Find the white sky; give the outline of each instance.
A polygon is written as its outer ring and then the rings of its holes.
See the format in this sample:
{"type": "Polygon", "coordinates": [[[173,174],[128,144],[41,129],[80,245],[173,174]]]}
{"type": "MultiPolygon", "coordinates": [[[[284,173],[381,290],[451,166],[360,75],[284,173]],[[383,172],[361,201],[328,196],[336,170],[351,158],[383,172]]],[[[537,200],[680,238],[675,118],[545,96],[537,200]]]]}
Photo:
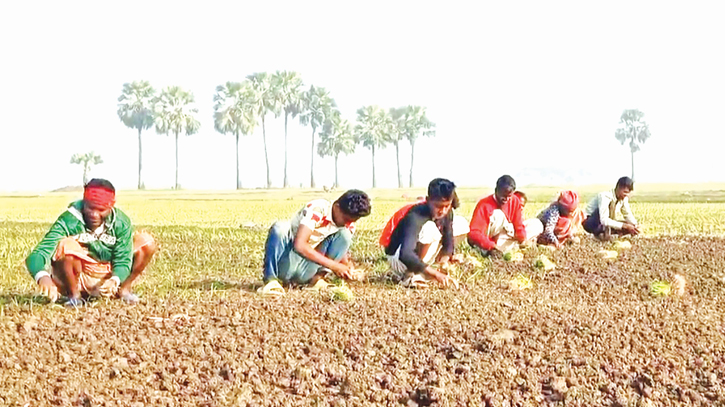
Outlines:
{"type": "MultiPolygon", "coordinates": [[[[0,191],[46,190],[80,183],[81,167],[68,164],[72,153],[94,150],[106,160],[91,175],[109,178],[119,189],[135,188],[137,179],[137,139],[135,130],[124,127],[115,113],[123,83],[145,78],[157,88],[176,84],[194,92],[200,110],[201,132],[180,142],[180,183],[186,189],[232,189],[235,185],[234,137],[214,132],[211,101],[216,86],[258,71],[293,70],[300,72],[306,84],[328,87],[345,117],[354,121],[356,109],[369,103],[386,107],[413,104],[428,106],[429,116],[437,125],[438,137],[420,141],[416,147],[416,184],[425,185],[432,176],[447,176],[460,185],[491,187],[499,175],[510,172],[519,184],[611,182],[630,172],[629,150],[613,137],[623,108],[637,108],[644,111],[653,136],[635,156],[635,175],[639,182],[692,182],[725,181],[721,160],[725,136],[725,25],[722,20],[725,2],[607,1],[454,2],[390,1],[343,2],[275,1],[206,1],[185,5],[176,1],[145,1],[116,2],[34,1],[0,3],[0,109],[2,120],[0,148],[0,191]]],[[[144,178],[148,188],[170,188],[174,181],[174,139],[150,130],[144,133],[144,178]]],[[[294,123],[290,128],[290,176],[293,186],[309,182],[310,129],[294,123]]],[[[244,187],[263,186],[265,175],[260,127],[256,135],[243,139],[241,151],[244,187]]],[[[370,151],[361,148],[340,164],[341,183],[347,187],[371,187],[370,151]]],[[[268,118],[267,132],[274,185],[282,186],[283,119],[268,118]]],[[[397,186],[393,146],[377,155],[378,187],[397,186]]],[[[332,184],[332,159],[315,158],[317,186],[332,184]]],[[[402,149],[404,179],[407,183],[409,148],[402,149]]]]}

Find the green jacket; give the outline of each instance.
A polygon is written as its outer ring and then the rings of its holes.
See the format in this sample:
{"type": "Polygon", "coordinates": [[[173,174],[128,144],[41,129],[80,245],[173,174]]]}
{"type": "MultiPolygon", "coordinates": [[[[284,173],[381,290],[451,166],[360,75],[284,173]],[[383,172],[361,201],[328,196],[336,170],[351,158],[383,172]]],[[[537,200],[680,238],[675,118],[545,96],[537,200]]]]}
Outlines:
{"type": "Polygon", "coordinates": [[[26,266],[34,279],[39,272],[51,273],[51,260],[59,243],[63,238],[71,236],[77,239],[89,252],[89,256],[100,262],[110,262],[112,266],[112,273],[122,282],[130,275],[133,258],[133,232],[130,218],[118,208],[113,208],[110,215],[105,219],[105,230],[100,235],[96,235],[86,227],[82,214],[83,201],[79,200],[70,204],[67,210],[61,214],[44,237],[26,259],[26,266]]]}

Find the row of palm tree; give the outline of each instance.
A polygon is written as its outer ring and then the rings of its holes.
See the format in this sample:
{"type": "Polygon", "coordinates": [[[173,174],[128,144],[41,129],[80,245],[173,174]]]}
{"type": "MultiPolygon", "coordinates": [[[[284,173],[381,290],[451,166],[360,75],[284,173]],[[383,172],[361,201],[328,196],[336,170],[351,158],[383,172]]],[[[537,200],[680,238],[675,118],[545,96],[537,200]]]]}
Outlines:
{"type": "MultiPolygon", "coordinates": [[[[425,107],[408,106],[386,110],[374,105],[360,108],[357,112],[357,121],[355,125],[344,119],[329,91],[321,87],[311,86],[305,91],[299,72],[279,71],[273,74],[255,73],[240,82],[230,82],[217,86],[214,98],[214,127],[219,133],[234,135],[236,143],[236,165],[237,189],[242,189],[239,155],[239,137],[252,135],[261,123],[268,188],[272,186],[266,135],[266,119],[270,114],[277,118],[284,114],[284,187],[289,187],[288,168],[288,118],[299,118],[300,123],[312,129],[311,143],[310,186],[316,187],[314,175],[314,159],[315,153],[321,157],[335,157],[335,187],[339,186],[338,171],[338,160],[340,155],[352,154],[359,143],[372,152],[372,185],[377,188],[375,169],[375,153],[390,144],[395,145],[398,170],[398,186],[403,187],[399,153],[401,141],[407,140],[411,147],[411,159],[409,185],[413,186],[413,165],[415,141],[419,136],[435,136],[434,124],[427,118],[425,107]],[[319,134],[320,142],[315,140],[319,134]]],[[[158,95],[148,81],[137,81],[124,84],[122,93],[118,100],[118,116],[126,126],[138,130],[138,188],[143,190],[142,167],[142,131],[154,127],[157,133],[176,136],[176,175],[175,188],[179,189],[178,170],[178,140],[180,134],[192,135],[199,131],[200,123],[197,117],[198,113],[192,93],[176,86],[166,87],[158,95]]]]}

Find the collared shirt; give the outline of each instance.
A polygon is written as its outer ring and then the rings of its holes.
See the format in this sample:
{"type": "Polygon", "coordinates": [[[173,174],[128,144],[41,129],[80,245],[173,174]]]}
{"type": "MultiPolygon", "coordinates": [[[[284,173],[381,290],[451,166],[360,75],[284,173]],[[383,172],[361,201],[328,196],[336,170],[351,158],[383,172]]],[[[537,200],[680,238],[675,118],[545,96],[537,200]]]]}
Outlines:
{"type": "MultiPolygon", "coordinates": [[[[313,248],[320,244],[325,238],[337,232],[342,228],[336,225],[333,220],[332,211],[333,204],[329,201],[324,199],[320,199],[311,201],[298,211],[290,221],[293,234],[296,235],[300,225],[306,226],[313,231],[309,238],[308,242],[313,248]]],[[[350,223],[342,227],[347,228],[354,233],[354,223],[350,223]]]]}
{"type": "Polygon", "coordinates": [[[133,255],[133,232],[131,222],[127,215],[119,209],[114,207],[109,216],[100,227],[95,230],[89,230],[82,216],[83,201],[79,200],[70,204],[66,211],[60,215],[50,229],[26,259],[26,266],[31,275],[37,280],[51,273],[51,260],[59,242],[66,237],[72,237],[88,250],[90,256],[100,262],[111,262],[113,275],[123,281],[130,275],[133,255]]]}
{"type": "Polygon", "coordinates": [[[596,212],[600,213],[599,214],[601,224],[606,227],[611,227],[615,229],[622,229],[623,223],[614,219],[617,213],[621,211],[625,221],[636,225],[637,223],[629,205],[627,196],[622,200],[617,200],[614,190],[599,193],[596,197],[591,200],[588,205],[586,211],[587,216],[590,216],[596,212]]]}

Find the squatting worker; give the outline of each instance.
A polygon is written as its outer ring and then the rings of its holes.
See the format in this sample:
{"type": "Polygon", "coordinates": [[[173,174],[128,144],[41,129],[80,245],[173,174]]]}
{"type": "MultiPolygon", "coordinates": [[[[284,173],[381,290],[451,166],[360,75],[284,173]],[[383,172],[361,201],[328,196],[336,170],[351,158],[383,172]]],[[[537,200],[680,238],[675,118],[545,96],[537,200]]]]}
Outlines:
{"type": "Polygon", "coordinates": [[[68,298],[67,305],[80,306],[84,297],[93,296],[116,297],[130,303],[137,303],[138,297],[131,292],[132,284],[138,279],[158,249],[155,240],[146,232],[134,232],[129,217],[115,206],[115,188],[108,180],[94,178],[85,185],[83,199],[70,204],[26,259],[27,269],[38,284],[41,293],[55,302],[60,294],[68,298]]]}
{"type": "Polygon", "coordinates": [[[620,178],[616,184],[614,190],[601,192],[590,201],[585,212],[586,218],[583,223],[584,229],[602,241],[610,240],[612,234],[619,235],[637,235],[640,231],[636,220],[630,207],[628,197],[634,189],[634,184],[632,179],[626,176],[620,178]],[[616,219],[617,212],[621,212],[624,219],[620,221],[616,219]]]}
{"type": "Polygon", "coordinates": [[[436,281],[446,286],[450,279],[444,268],[452,257],[457,240],[464,240],[469,230],[467,219],[453,213],[459,204],[455,189],[455,184],[449,180],[438,177],[429,183],[425,200],[404,206],[393,215],[384,228],[380,238],[380,243],[385,249],[388,261],[395,278],[400,280],[403,285],[413,288],[426,288],[429,281],[436,281]]]}
{"type": "Polygon", "coordinates": [[[523,221],[523,214],[521,200],[515,193],[516,189],[515,179],[508,175],[503,175],[497,180],[494,193],[480,200],[474,210],[470,224],[470,231],[468,235],[468,241],[471,246],[480,250],[483,255],[487,255],[498,252],[503,253],[517,248],[521,245],[533,244],[543,229],[542,223],[536,218],[523,221]]]}
{"type": "Polygon", "coordinates": [[[334,203],[324,199],[317,199],[309,202],[288,221],[277,221],[270,228],[266,242],[263,274],[264,286],[258,291],[264,295],[284,295],[282,284],[297,284],[313,286],[324,282],[324,278],[331,272],[344,279],[354,279],[352,267],[348,254],[348,250],[352,242],[355,222],[371,213],[371,207],[368,195],[362,191],[353,189],[345,192],[334,203]]]}

